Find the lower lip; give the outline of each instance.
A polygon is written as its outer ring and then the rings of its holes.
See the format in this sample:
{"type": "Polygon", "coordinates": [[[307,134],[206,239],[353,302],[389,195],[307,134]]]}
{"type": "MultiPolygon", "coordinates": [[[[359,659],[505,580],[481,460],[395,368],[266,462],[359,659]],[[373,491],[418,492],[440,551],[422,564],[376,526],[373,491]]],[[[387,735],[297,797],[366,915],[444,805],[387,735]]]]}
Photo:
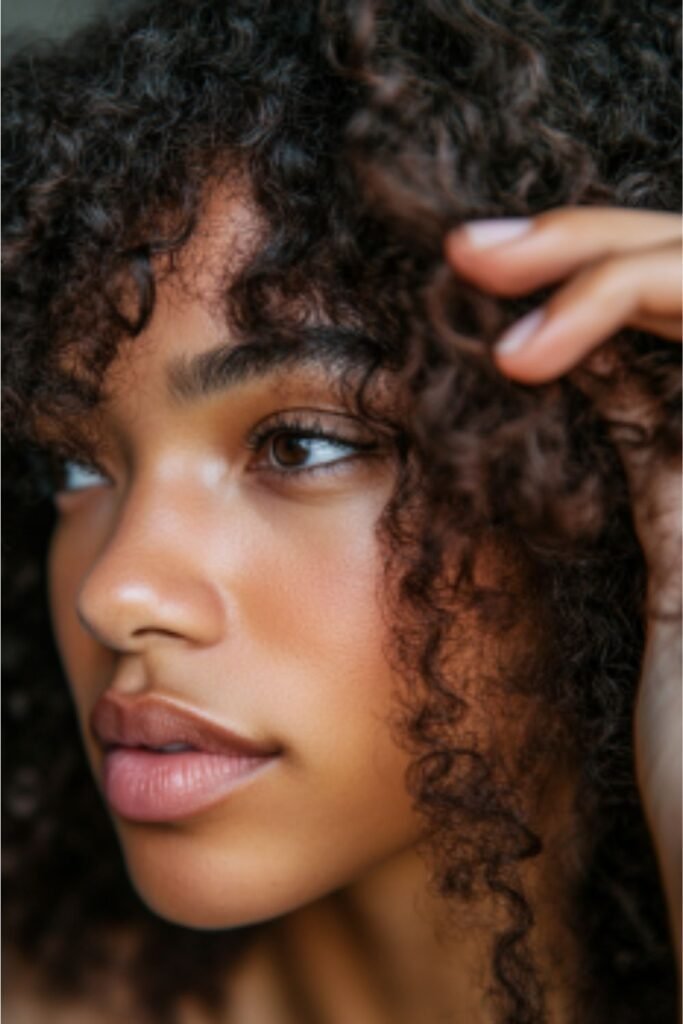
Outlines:
{"type": "Polygon", "coordinates": [[[258,757],[216,754],[196,751],[163,754],[140,748],[118,747],[106,752],[103,769],[103,786],[105,796],[112,809],[125,818],[136,821],[158,822],[182,819],[212,806],[223,799],[275,759],[275,755],[258,757]]]}

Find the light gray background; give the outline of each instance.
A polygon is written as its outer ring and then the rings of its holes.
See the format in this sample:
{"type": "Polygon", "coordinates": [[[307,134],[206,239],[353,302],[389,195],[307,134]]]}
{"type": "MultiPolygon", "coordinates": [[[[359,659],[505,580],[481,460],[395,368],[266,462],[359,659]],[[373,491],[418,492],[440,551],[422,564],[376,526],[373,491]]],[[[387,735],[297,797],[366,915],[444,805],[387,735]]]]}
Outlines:
{"type": "Polygon", "coordinates": [[[1,8],[2,14],[2,36],[20,31],[36,29],[51,34],[64,34],[78,25],[88,14],[105,6],[104,0],[2,0],[1,8]]]}
{"type": "Polygon", "coordinates": [[[56,37],[67,35],[94,14],[102,10],[114,8],[122,0],[1,0],[0,5],[3,56],[7,56],[18,46],[37,34],[41,36],[56,37]]]}

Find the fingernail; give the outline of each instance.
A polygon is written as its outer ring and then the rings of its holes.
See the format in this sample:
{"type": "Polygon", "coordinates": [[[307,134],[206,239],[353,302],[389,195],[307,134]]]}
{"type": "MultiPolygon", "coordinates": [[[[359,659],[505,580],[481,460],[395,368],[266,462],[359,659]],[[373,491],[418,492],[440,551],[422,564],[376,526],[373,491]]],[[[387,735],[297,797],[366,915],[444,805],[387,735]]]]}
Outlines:
{"type": "Polygon", "coordinates": [[[507,355],[521,350],[527,342],[538,330],[545,317],[545,311],[542,307],[532,311],[513,324],[501,337],[496,343],[495,348],[498,353],[507,355]]]}
{"type": "Polygon", "coordinates": [[[503,219],[486,219],[467,223],[463,228],[469,243],[474,249],[484,249],[516,239],[528,232],[531,226],[531,220],[527,218],[507,218],[503,219]]]}

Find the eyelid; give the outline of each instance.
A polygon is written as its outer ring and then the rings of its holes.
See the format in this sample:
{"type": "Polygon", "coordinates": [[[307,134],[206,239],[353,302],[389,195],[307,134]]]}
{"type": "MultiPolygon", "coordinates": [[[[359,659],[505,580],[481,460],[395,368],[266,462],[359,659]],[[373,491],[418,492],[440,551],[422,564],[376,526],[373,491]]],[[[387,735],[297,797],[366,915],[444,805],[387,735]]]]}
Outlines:
{"type": "Polygon", "coordinates": [[[246,447],[254,451],[278,430],[304,434],[310,437],[318,437],[322,439],[337,440],[341,443],[361,446],[365,443],[369,446],[377,444],[378,438],[357,417],[336,410],[309,408],[293,408],[278,411],[262,418],[250,430],[246,439],[246,447]],[[325,424],[326,418],[336,421],[342,421],[345,425],[345,429],[325,424]]]}
{"type": "Polygon", "coordinates": [[[346,464],[358,457],[375,453],[379,447],[379,439],[354,417],[344,413],[306,409],[293,409],[280,411],[263,419],[252,428],[246,440],[247,449],[256,453],[262,452],[271,440],[283,435],[288,435],[308,440],[319,440],[341,449],[338,457],[310,466],[279,467],[269,462],[266,456],[250,465],[252,470],[282,478],[310,476],[338,471],[346,464]],[[329,427],[323,422],[325,416],[346,420],[346,431],[329,427]],[[354,427],[364,437],[352,436],[354,427]]]}

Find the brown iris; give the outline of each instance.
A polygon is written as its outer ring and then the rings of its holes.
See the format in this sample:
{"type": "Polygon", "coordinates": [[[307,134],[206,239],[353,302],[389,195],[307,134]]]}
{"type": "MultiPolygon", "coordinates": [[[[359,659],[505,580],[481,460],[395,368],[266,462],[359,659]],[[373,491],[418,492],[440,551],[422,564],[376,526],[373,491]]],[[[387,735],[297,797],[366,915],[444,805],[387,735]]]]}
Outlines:
{"type": "Polygon", "coordinates": [[[274,460],[281,466],[295,468],[304,465],[310,454],[310,447],[311,439],[291,434],[283,433],[273,438],[271,448],[274,460]]]}

